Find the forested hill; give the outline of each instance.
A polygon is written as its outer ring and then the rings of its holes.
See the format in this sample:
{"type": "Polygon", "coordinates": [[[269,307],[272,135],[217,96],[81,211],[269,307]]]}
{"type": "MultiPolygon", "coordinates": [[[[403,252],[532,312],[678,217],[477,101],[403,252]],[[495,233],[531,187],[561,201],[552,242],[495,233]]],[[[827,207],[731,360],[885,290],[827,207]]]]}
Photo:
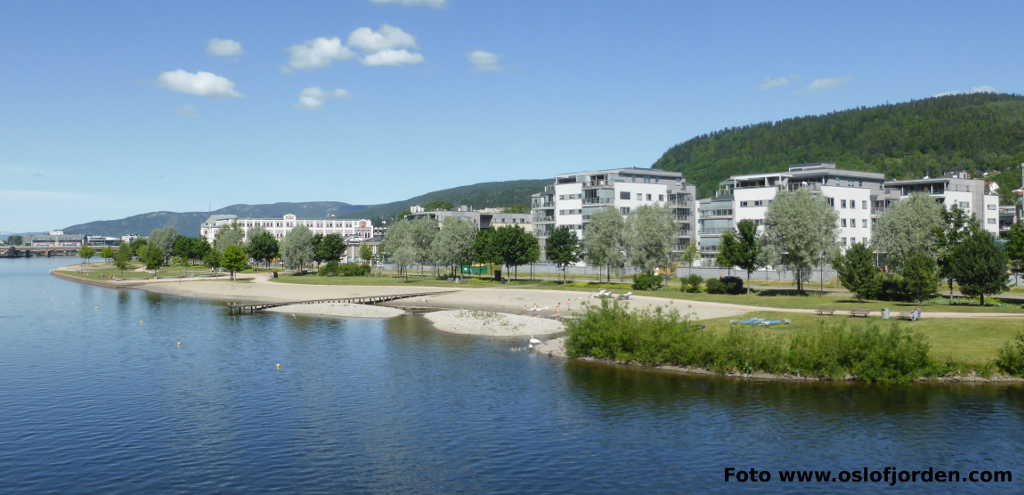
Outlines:
{"type": "Polygon", "coordinates": [[[965,170],[980,178],[983,172],[1010,171],[992,178],[999,183],[1003,201],[1009,200],[1010,190],[1020,186],[1019,164],[1024,162],[1024,97],[1006,94],[978,93],[928,98],[902,103],[860,108],[721,130],[694,138],[670,148],[653,164],[653,168],[678,171],[698,187],[702,197],[712,194],[720,181],[731,175],[780,171],[792,164],[815,162],[835,162],[840,168],[882,172],[890,178],[917,178],[926,175],[935,176],[951,170],[965,170]]]}
{"type": "Polygon", "coordinates": [[[211,214],[234,214],[244,218],[278,218],[288,213],[294,213],[300,218],[308,219],[325,218],[332,215],[338,218],[369,218],[374,220],[392,217],[413,205],[423,205],[435,201],[445,201],[455,205],[465,204],[477,208],[518,206],[528,208],[531,194],[542,190],[551,180],[516,180],[481,183],[435,191],[401,201],[374,205],[354,205],[342,202],[326,201],[261,204],[236,204],[210,212],[150,212],[114,220],[102,220],[70,226],[63,229],[66,233],[81,233],[97,235],[147,234],[155,229],[173,226],[180,233],[193,236],[198,234],[201,223],[211,214]]]}

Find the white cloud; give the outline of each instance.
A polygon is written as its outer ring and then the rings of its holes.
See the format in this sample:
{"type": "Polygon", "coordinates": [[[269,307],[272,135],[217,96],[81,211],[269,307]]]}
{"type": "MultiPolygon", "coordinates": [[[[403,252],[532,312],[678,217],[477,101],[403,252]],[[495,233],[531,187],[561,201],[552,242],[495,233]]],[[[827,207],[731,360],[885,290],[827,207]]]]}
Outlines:
{"type": "Polygon", "coordinates": [[[853,76],[844,76],[842,77],[814,79],[806,89],[813,91],[832,89],[841,86],[851,80],[853,76]]]}
{"type": "Polygon", "coordinates": [[[235,84],[228,79],[209,72],[201,72],[192,73],[181,69],[161,73],[157,81],[160,86],[172,91],[200,96],[215,97],[238,97],[242,96],[235,90],[235,84]]]}
{"type": "Polygon", "coordinates": [[[349,91],[342,89],[337,89],[330,91],[325,91],[318,87],[310,87],[302,90],[299,97],[299,106],[309,109],[314,109],[320,107],[327,99],[338,98],[348,97],[349,91]]]}
{"type": "Polygon", "coordinates": [[[435,8],[444,8],[447,0],[371,0],[372,3],[377,4],[393,4],[412,7],[419,6],[423,6],[435,8]]]}
{"type": "Polygon", "coordinates": [[[934,97],[939,97],[960,94],[992,93],[995,93],[999,91],[994,87],[989,85],[982,85],[980,86],[975,86],[965,91],[948,91],[935,94],[934,97]]]}
{"type": "Polygon", "coordinates": [[[764,90],[786,86],[797,80],[800,76],[793,75],[787,76],[775,77],[766,79],[759,84],[759,89],[764,90]]]}
{"type": "Polygon", "coordinates": [[[401,50],[384,50],[365,56],[362,61],[363,64],[369,66],[393,66],[411,64],[417,64],[424,61],[424,57],[418,53],[409,52],[408,50],[403,49],[401,50]]]}
{"type": "Polygon", "coordinates": [[[377,31],[367,27],[361,27],[351,32],[348,38],[348,44],[353,47],[361,50],[365,52],[377,52],[391,49],[416,48],[416,41],[414,37],[400,28],[386,24],[380,26],[377,31]]]}
{"type": "Polygon", "coordinates": [[[245,53],[240,42],[228,39],[213,38],[209,40],[207,47],[208,54],[215,56],[239,56],[245,53]]]}
{"type": "Polygon", "coordinates": [[[324,37],[320,37],[289,47],[290,57],[288,67],[296,69],[309,69],[326,67],[337,60],[344,60],[352,58],[355,54],[349,48],[342,44],[339,37],[328,38],[324,37]]]}
{"type": "Polygon", "coordinates": [[[74,192],[48,191],[32,190],[0,190],[0,201],[70,201],[91,199],[92,195],[74,192]]]}
{"type": "Polygon", "coordinates": [[[494,53],[482,50],[476,50],[467,54],[467,58],[477,71],[497,71],[503,69],[499,63],[499,56],[494,53]]]}
{"type": "Polygon", "coordinates": [[[192,105],[182,105],[176,109],[176,114],[181,117],[190,119],[194,119],[199,117],[197,109],[192,105]]]}

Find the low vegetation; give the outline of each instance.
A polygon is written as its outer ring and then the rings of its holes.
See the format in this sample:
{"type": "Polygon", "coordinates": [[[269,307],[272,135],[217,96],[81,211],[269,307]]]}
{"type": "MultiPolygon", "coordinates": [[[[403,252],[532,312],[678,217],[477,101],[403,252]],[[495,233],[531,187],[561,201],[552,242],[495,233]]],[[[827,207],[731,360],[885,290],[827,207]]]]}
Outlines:
{"type": "MultiPolygon", "coordinates": [[[[956,347],[971,327],[960,321],[955,329],[946,329],[940,319],[936,328],[928,329],[920,322],[912,324],[872,320],[854,323],[843,320],[822,320],[807,316],[789,325],[763,328],[719,321],[695,323],[673,311],[656,310],[630,311],[617,303],[605,301],[568,321],[566,349],[571,357],[592,357],[626,363],[693,367],[723,372],[787,374],[832,379],[850,378],[871,383],[901,383],[924,377],[943,376],[971,371],[988,374],[994,369],[1013,375],[1024,376],[1024,337],[1019,337],[999,351],[997,360],[990,352],[980,353],[956,347]],[[958,338],[945,339],[951,330],[958,338]]],[[[999,324],[1003,340],[1012,328],[1022,326],[1021,322],[1001,320],[999,324]]]]}

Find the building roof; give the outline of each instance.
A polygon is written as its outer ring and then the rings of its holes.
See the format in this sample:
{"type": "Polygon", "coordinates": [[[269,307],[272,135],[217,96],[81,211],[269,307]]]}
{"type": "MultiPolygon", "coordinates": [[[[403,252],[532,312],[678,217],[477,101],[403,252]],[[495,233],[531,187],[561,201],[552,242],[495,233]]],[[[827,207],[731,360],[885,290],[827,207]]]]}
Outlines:
{"type": "Polygon", "coordinates": [[[583,175],[597,175],[615,173],[635,173],[645,175],[658,176],[668,178],[682,178],[682,173],[678,172],[647,168],[641,168],[631,167],[629,168],[618,168],[599,170],[590,170],[558,174],[557,173],[556,178],[561,177],[567,177],[583,175]]]}

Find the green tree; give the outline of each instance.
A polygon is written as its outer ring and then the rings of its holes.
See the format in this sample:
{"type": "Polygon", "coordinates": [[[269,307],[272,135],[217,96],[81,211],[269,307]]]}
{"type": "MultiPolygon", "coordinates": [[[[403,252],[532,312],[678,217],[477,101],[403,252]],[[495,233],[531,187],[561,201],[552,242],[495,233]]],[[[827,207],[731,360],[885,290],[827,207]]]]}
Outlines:
{"type": "Polygon", "coordinates": [[[473,256],[475,261],[490,265],[498,265],[502,263],[496,244],[496,239],[497,235],[495,229],[481,230],[475,238],[473,248],[473,256]]]}
{"type": "MultiPolygon", "coordinates": [[[[302,271],[305,265],[314,261],[313,244],[313,233],[308,227],[301,225],[292,229],[285,236],[280,246],[281,256],[287,268],[294,270],[302,271]]],[[[226,258],[227,251],[223,254],[226,258]]]]}
{"type": "Polygon", "coordinates": [[[626,220],[626,244],[629,257],[632,264],[648,274],[653,274],[654,269],[660,266],[664,266],[670,263],[673,243],[678,229],[673,220],[671,210],[665,207],[646,205],[635,208],[626,220]]]}
{"type": "Polygon", "coordinates": [[[943,218],[943,207],[927,194],[915,193],[896,203],[885,212],[877,221],[874,229],[872,246],[884,256],[885,263],[898,272],[903,263],[913,254],[922,252],[936,258],[938,254],[938,249],[936,233],[946,230],[943,218]]]}
{"type": "Polygon", "coordinates": [[[977,221],[970,215],[955,205],[954,207],[948,210],[943,208],[941,213],[944,225],[933,233],[935,239],[936,253],[940,276],[947,281],[950,297],[952,298],[954,279],[953,271],[954,259],[952,255],[954,250],[967,234],[970,228],[977,221]]]}
{"type": "Polygon", "coordinates": [[[1016,275],[1019,284],[1021,274],[1024,273],[1024,219],[1012,225],[1007,234],[1007,239],[1006,250],[1011,270],[1016,275]]]}
{"type": "Polygon", "coordinates": [[[438,226],[436,221],[429,218],[424,217],[411,220],[409,225],[411,242],[414,249],[417,264],[421,265],[421,269],[423,264],[434,264],[435,261],[433,257],[432,244],[438,232],[438,226]]]}
{"type": "Polygon", "coordinates": [[[23,236],[19,235],[10,235],[7,241],[9,245],[15,246],[19,246],[25,243],[23,236]]]}
{"type": "Polygon", "coordinates": [[[144,257],[142,260],[148,270],[157,270],[164,264],[165,258],[161,248],[155,245],[147,245],[144,251],[144,257]]]}
{"type": "Polygon", "coordinates": [[[245,232],[237,223],[232,223],[225,227],[218,229],[214,241],[213,247],[224,254],[226,248],[232,245],[236,245],[240,246],[244,244],[245,232]]]}
{"type": "Polygon", "coordinates": [[[918,252],[910,255],[904,262],[900,273],[905,281],[907,296],[916,301],[920,302],[926,297],[934,293],[939,280],[938,267],[934,258],[923,252],[918,252]]]}
{"type": "Polygon", "coordinates": [[[594,266],[602,266],[606,268],[607,279],[610,283],[610,276],[613,270],[621,270],[626,261],[625,220],[617,208],[609,207],[598,211],[592,215],[584,233],[583,245],[585,258],[588,263],[594,266]]]}
{"type": "Polygon", "coordinates": [[[833,261],[833,266],[837,272],[839,280],[843,287],[855,294],[857,298],[862,300],[875,297],[879,292],[881,281],[881,275],[874,261],[874,254],[871,249],[861,243],[857,243],[849,247],[844,254],[836,257],[833,261]]]}
{"type": "Polygon", "coordinates": [[[997,294],[1007,289],[1008,275],[1008,261],[1006,251],[996,244],[992,235],[980,228],[977,224],[973,224],[964,238],[952,252],[953,262],[952,273],[959,286],[961,293],[970,296],[979,296],[983,306],[985,295],[997,294]]]}
{"type": "Polygon", "coordinates": [[[144,264],[149,248],[148,243],[143,242],[135,245],[132,251],[137,259],[144,264]]]}
{"type": "Polygon", "coordinates": [[[750,277],[752,272],[764,266],[764,259],[765,255],[762,251],[763,242],[757,231],[757,227],[752,220],[741,220],[736,227],[737,233],[726,232],[721,237],[721,248],[718,256],[719,264],[730,267],[736,266],[746,271],[747,277],[747,289],[749,293],[750,277]]]}
{"type": "Polygon", "coordinates": [[[149,245],[158,247],[165,258],[163,263],[166,264],[166,260],[175,254],[174,248],[179,235],[174,227],[167,227],[162,229],[154,229],[149,236],[149,245]]]}
{"type": "Polygon", "coordinates": [[[314,250],[313,255],[318,267],[321,262],[338,261],[345,252],[346,246],[343,238],[337,234],[331,234],[324,236],[316,235],[313,242],[314,250]]]}
{"type": "Polygon", "coordinates": [[[509,268],[514,271],[513,279],[517,279],[518,266],[529,263],[535,246],[539,243],[532,234],[526,233],[522,227],[515,225],[496,229],[492,242],[496,254],[508,272],[509,268]]]}
{"type": "Polygon", "coordinates": [[[424,211],[432,211],[441,210],[445,211],[452,210],[454,207],[450,202],[442,200],[435,200],[423,206],[424,211]]]}
{"type": "Polygon", "coordinates": [[[408,278],[407,268],[416,262],[416,252],[413,238],[412,225],[410,220],[399,220],[391,225],[380,247],[381,251],[395,263],[398,269],[399,275],[408,278]]]}
{"type": "Polygon", "coordinates": [[[148,243],[147,239],[139,237],[132,240],[128,243],[128,254],[131,256],[137,256],[141,262],[144,253],[144,248],[148,243]],[[141,249],[143,252],[140,254],[141,249]]]}
{"type": "Polygon", "coordinates": [[[478,229],[471,221],[458,217],[447,217],[442,222],[441,227],[432,241],[431,249],[433,253],[433,257],[437,264],[449,267],[450,274],[454,275],[459,266],[471,263],[473,256],[473,251],[478,229]]]}
{"type": "Polygon", "coordinates": [[[114,256],[114,252],[113,248],[109,246],[104,246],[100,251],[100,257],[101,257],[108,261],[112,260],[114,256]]]}
{"type": "Polygon", "coordinates": [[[114,266],[123,274],[128,267],[131,260],[131,255],[130,250],[126,244],[122,244],[120,248],[114,253],[113,260],[114,266]]]}
{"type": "Polygon", "coordinates": [[[204,265],[208,267],[214,271],[221,266],[221,253],[215,249],[211,248],[203,257],[203,261],[204,265]]]}
{"type": "Polygon", "coordinates": [[[95,249],[89,246],[84,246],[80,248],[79,253],[80,257],[87,263],[91,258],[95,256],[96,252],[95,249]]]}
{"type": "Polygon", "coordinates": [[[780,191],[767,209],[764,234],[767,251],[765,259],[781,263],[794,272],[798,291],[803,293],[803,282],[809,278],[811,268],[817,262],[825,257],[835,245],[838,214],[820,197],[813,196],[807,189],[800,189],[791,192],[780,191]]]}
{"type": "Polygon", "coordinates": [[[372,248],[366,244],[362,244],[359,249],[359,256],[363,263],[367,264],[371,263],[373,256],[372,248]]]}
{"type": "Polygon", "coordinates": [[[696,260],[699,259],[700,254],[695,242],[690,242],[680,255],[680,261],[686,263],[688,268],[687,275],[691,274],[693,265],[696,260]]]}
{"type": "Polygon", "coordinates": [[[276,238],[269,232],[261,228],[257,228],[249,231],[249,241],[246,247],[247,254],[257,262],[264,262],[269,269],[270,262],[279,254],[279,245],[276,238]]]}
{"type": "Polygon", "coordinates": [[[569,265],[575,263],[581,259],[581,248],[579,240],[574,231],[567,226],[561,226],[554,229],[550,236],[546,239],[545,250],[547,254],[547,258],[557,265],[562,272],[562,282],[564,283],[566,279],[566,270],[569,265]]]}
{"type": "Polygon", "coordinates": [[[229,245],[225,250],[220,261],[221,266],[230,273],[231,280],[235,280],[235,273],[243,271],[248,268],[248,256],[244,248],[238,245],[229,245]]]}

